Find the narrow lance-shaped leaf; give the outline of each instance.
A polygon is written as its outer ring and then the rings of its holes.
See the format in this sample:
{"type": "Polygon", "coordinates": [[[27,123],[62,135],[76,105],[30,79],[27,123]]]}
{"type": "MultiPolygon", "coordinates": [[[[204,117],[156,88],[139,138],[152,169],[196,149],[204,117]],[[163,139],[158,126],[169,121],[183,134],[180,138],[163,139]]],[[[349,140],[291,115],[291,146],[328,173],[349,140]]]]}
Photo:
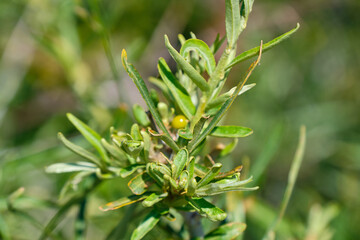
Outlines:
{"type": "Polygon", "coordinates": [[[143,238],[148,232],[154,228],[159,221],[161,216],[161,214],[154,209],[154,210],[151,211],[140,224],[134,231],[132,234],[131,239],[132,240],[139,240],[143,238]]]}
{"type": "Polygon", "coordinates": [[[207,184],[216,177],[216,175],[220,172],[222,165],[221,163],[217,163],[212,166],[212,167],[206,174],[197,184],[197,188],[201,188],[201,187],[206,185],[207,184]]]}
{"type": "Polygon", "coordinates": [[[242,81],[240,81],[232,97],[225,102],[217,113],[212,119],[209,124],[203,132],[196,138],[189,142],[189,144],[188,148],[190,153],[206,138],[221,119],[225,113],[227,111],[234,101],[250,76],[252,72],[258,64],[260,62],[261,56],[261,49],[263,48],[260,48],[260,53],[256,61],[253,62],[246,73],[242,81]]]}
{"type": "MultiPolygon", "coordinates": [[[[232,95],[236,89],[236,87],[234,87],[227,92],[214,99],[209,102],[208,103],[205,110],[207,111],[211,109],[216,107],[220,108],[220,104],[221,105],[232,96],[232,95]]],[[[254,83],[250,84],[244,85],[238,95],[240,95],[244,93],[253,88],[256,84],[257,83],[254,83]]]]}
{"type": "Polygon", "coordinates": [[[239,0],[226,0],[226,16],[225,20],[226,26],[226,34],[228,43],[231,49],[235,44],[239,36],[240,32],[240,15],[239,0]]]}
{"type": "Polygon", "coordinates": [[[137,87],[139,91],[144,99],[155,121],[158,126],[167,136],[171,138],[169,133],[165,126],[164,125],[158,112],[149,94],[149,92],[146,86],[144,81],[139,74],[132,64],[127,63],[127,55],[125,50],[123,49],[121,57],[125,69],[137,87]]]}
{"type": "Polygon", "coordinates": [[[201,90],[206,92],[210,90],[208,83],[206,81],[195,68],[182,57],[171,45],[167,36],[165,34],[165,44],[168,49],[170,54],[180,67],[190,78],[201,90]]]}
{"type": "Polygon", "coordinates": [[[97,168],[97,166],[91,163],[85,162],[77,162],[75,163],[59,163],[53,164],[45,168],[45,171],[48,173],[57,173],[76,172],[82,171],[91,172],[95,172],[97,168]]]}
{"type": "Polygon", "coordinates": [[[232,223],[224,224],[207,234],[206,235],[204,239],[207,240],[223,240],[236,239],[239,235],[243,233],[246,227],[246,224],[243,223],[233,222],[232,223]]]}
{"type": "Polygon", "coordinates": [[[101,139],[101,142],[104,147],[112,156],[121,161],[125,161],[127,160],[126,153],[124,151],[117,147],[109,143],[104,139],[101,139]]]}
{"type": "Polygon", "coordinates": [[[188,199],[190,205],[201,215],[209,218],[210,220],[215,221],[221,221],[225,219],[227,215],[224,211],[214,205],[202,198],[192,197],[194,198],[187,198],[187,201],[188,199]]]}
{"type": "Polygon", "coordinates": [[[163,58],[160,58],[158,65],[158,69],[161,76],[164,82],[167,86],[171,92],[176,101],[176,103],[184,114],[190,120],[195,113],[196,109],[194,105],[191,100],[191,98],[189,94],[186,90],[175,77],[172,73],[170,69],[163,58]]]}
{"type": "Polygon", "coordinates": [[[240,22],[239,35],[246,27],[249,15],[252,10],[252,7],[254,0],[242,0],[242,4],[240,12],[240,22]]]}
{"type": "MultiPolygon", "coordinates": [[[[264,44],[262,48],[262,52],[265,52],[269,50],[273,47],[280,43],[288,38],[299,29],[300,25],[301,24],[297,23],[297,26],[293,29],[286,33],[264,44]]],[[[260,46],[259,46],[246,51],[242,53],[233,59],[231,63],[225,68],[228,69],[239,63],[257,55],[258,53],[259,55],[260,46]]]]}
{"type": "Polygon", "coordinates": [[[176,155],[174,158],[172,166],[172,177],[175,179],[177,179],[180,175],[188,161],[188,153],[186,149],[181,149],[176,155]]]}
{"type": "Polygon", "coordinates": [[[157,203],[161,201],[168,196],[168,193],[166,192],[164,193],[153,193],[145,199],[142,203],[143,206],[146,207],[150,207],[157,203]]]}
{"type": "Polygon", "coordinates": [[[101,143],[101,138],[99,134],[97,133],[87,125],[73,115],[69,113],[68,112],[67,116],[70,121],[78,130],[92,146],[96,149],[100,156],[105,162],[109,163],[109,159],[106,152],[101,143]]]}
{"type": "Polygon", "coordinates": [[[199,53],[199,54],[205,62],[206,69],[209,75],[211,75],[215,68],[216,64],[215,59],[210,49],[206,43],[198,39],[188,39],[182,46],[180,50],[180,55],[182,55],[185,59],[189,54],[189,52],[193,50],[199,53]]]}
{"type": "Polygon", "coordinates": [[[251,135],[253,132],[253,130],[249,128],[238,126],[217,126],[211,131],[210,135],[216,137],[232,138],[245,137],[251,135]]]}
{"type": "Polygon", "coordinates": [[[125,206],[142,200],[146,198],[150,195],[150,193],[146,193],[142,195],[132,195],[128,197],[124,197],[112,202],[110,202],[100,207],[100,210],[105,211],[113,210],[118,209],[125,206]]]}
{"type": "Polygon", "coordinates": [[[79,146],[71,142],[64,137],[62,133],[58,133],[58,137],[68,149],[81,156],[87,159],[93,163],[100,167],[104,167],[104,165],[98,157],[90,152],[79,146]]]}
{"type": "Polygon", "coordinates": [[[196,189],[195,195],[201,197],[210,196],[220,194],[231,191],[249,191],[256,190],[259,188],[257,187],[244,187],[244,185],[252,181],[252,177],[249,178],[245,180],[239,181],[236,179],[223,181],[225,180],[221,180],[218,182],[210,183],[200,188],[196,189]]]}

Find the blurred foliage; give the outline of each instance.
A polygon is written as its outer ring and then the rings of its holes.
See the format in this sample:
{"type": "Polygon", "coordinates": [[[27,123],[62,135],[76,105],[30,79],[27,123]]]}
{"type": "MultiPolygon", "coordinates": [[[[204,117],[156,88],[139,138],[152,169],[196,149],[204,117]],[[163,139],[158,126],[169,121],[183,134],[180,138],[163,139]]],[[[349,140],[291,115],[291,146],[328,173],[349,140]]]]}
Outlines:
{"type": "MultiPolygon", "coordinates": [[[[58,131],[75,136],[71,140],[88,148],[65,118],[65,112],[71,112],[84,119],[95,129],[103,133],[111,125],[128,132],[133,119],[127,112],[132,103],[144,104],[125,72],[119,65],[120,49],[126,48],[143,77],[156,76],[157,57],[169,56],[163,43],[163,34],[167,34],[174,44],[179,31],[188,37],[190,30],[208,43],[214,40],[217,32],[225,33],[223,4],[216,1],[175,0],[169,1],[141,0],[128,1],[72,0],[10,0],[0,2],[0,210],[0,229],[3,239],[36,239],[58,205],[57,196],[67,176],[45,174],[43,167],[60,161],[73,161],[74,155],[60,144],[56,138],[58,131]],[[18,188],[15,197],[9,198],[18,188]]],[[[237,151],[222,161],[229,168],[242,163],[246,172],[254,174],[261,188],[247,196],[232,194],[231,199],[245,198],[244,204],[232,206],[236,213],[233,218],[246,219],[247,227],[243,239],[260,239],[276,216],[283,195],[300,125],[307,125],[308,134],[306,154],[292,198],[284,219],[277,229],[276,239],[356,239],[360,234],[358,227],[360,220],[359,178],[360,166],[360,84],[359,80],[360,48],[358,42],[360,35],[359,0],[312,1],[278,0],[269,2],[256,1],[246,31],[242,34],[238,52],[257,46],[261,40],[267,41],[294,27],[298,21],[302,26],[295,36],[264,55],[260,66],[250,80],[257,83],[251,94],[245,94],[235,104],[225,122],[232,124],[236,122],[254,129],[254,135],[239,141],[237,151]]],[[[126,215],[134,219],[127,228],[134,229],[144,214],[139,207],[132,213],[122,209],[105,214],[97,209],[103,203],[101,199],[111,200],[127,195],[129,191],[122,180],[111,180],[94,191],[87,210],[90,221],[87,230],[88,239],[103,239],[126,215]],[[109,191],[109,185],[118,185],[118,192],[109,191]]],[[[70,212],[67,217],[58,227],[54,239],[71,239],[76,212],[70,212]]],[[[231,73],[230,80],[237,81],[248,65],[242,64],[231,73]]],[[[165,230],[159,227],[149,234],[148,239],[162,234],[165,230]]],[[[209,229],[214,227],[208,222],[204,222],[209,229]]]]}

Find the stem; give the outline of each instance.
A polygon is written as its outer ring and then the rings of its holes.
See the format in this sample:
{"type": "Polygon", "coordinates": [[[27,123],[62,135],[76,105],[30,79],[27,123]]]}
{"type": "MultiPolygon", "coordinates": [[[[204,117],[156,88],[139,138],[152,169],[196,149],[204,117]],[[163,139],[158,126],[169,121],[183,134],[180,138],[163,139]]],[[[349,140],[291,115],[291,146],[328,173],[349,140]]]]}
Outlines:
{"type": "Polygon", "coordinates": [[[200,239],[204,239],[204,232],[203,227],[201,221],[201,216],[196,212],[185,212],[182,214],[184,218],[184,221],[188,229],[190,235],[190,239],[196,240],[200,239]]]}
{"type": "Polygon", "coordinates": [[[80,202],[77,218],[75,224],[75,239],[77,240],[81,240],[85,239],[85,233],[86,225],[85,218],[85,214],[87,199],[85,198],[80,202]]]}

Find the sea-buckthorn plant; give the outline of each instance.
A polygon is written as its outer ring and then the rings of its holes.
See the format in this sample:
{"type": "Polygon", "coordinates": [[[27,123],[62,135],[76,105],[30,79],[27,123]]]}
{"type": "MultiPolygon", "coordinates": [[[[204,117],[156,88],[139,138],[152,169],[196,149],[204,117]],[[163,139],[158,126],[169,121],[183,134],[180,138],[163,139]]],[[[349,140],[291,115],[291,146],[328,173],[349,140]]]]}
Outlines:
{"type": "MultiPolygon", "coordinates": [[[[253,133],[251,128],[240,126],[218,125],[221,120],[239,95],[251,89],[256,84],[246,84],[252,72],[259,63],[263,53],[287,38],[297,30],[299,26],[284,34],[266,43],[237,55],[236,46],[240,33],[245,29],[253,1],[249,0],[226,0],[226,36],[222,38],[218,37],[210,46],[193,35],[189,40],[182,35],[178,37],[182,47],[178,51],[165,35],[165,45],[177,65],[175,73],[168,65],[164,58],[160,58],[157,65],[159,75],[148,80],[161,91],[149,90],[140,74],[128,60],[126,50],[122,51],[121,58],[124,68],[140,92],[147,106],[147,110],[136,103],[132,108],[135,121],[129,133],[110,128],[110,139],[103,138],[87,125],[71,114],[67,115],[69,120],[95,149],[96,153],[91,152],[69,141],[59,132],[59,137],[65,146],[84,159],[74,163],[60,163],[49,166],[46,170],[51,173],[75,172],[64,188],[63,195],[69,187],[74,187],[92,177],[94,185],[111,178],[126,178],[131,176],[128,186],[132,195],[99,206],[101,211],[113,211],[131,204],[139,202],[146,208],[151,209],[131,235],[131,239],[141,239],[158,223],[161,218],[174,219],[174,210],[183,214],[184,223],[188,228],[190,238],[221,239],[232,239],[238,236],[244,229],[245,224],[224,222],[217,229],[206,234],[202,230],[200,221],[190,219],[197,214],[214,221],[225,221],[227,213],[212,203],[211,197],[231,191],[253,191],[259,187],[250,185],[252,177],[243,179],[241,175],[242,166],[238,166],[229,171],[222,170],[221,158],[231,153],[240,138],[247,137],[253,133]],[[253,57],[256,59],[242,76],[238,76],[239,80],[235,87],[224,89],[230,70],[240,63],[253,57]],[[204,147],[210,138],[215,138],[220,144],[222,138],[234,139],[230,144],[210,149],[204,147]],[[213,57],[226,41],[226,45],[218,61],[213,57]]],[[[48,225],[43,237],[48,235],[56,221],[48,225]]],[[[115,185],[113,191],[118,191],[115,185]]]]}

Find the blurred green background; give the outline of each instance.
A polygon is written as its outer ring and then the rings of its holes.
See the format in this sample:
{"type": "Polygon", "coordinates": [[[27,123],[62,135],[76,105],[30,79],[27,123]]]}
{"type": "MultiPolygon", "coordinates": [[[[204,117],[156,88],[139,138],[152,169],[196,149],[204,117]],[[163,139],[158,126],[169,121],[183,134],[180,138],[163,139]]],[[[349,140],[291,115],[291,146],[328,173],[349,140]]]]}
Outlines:
{"type": "MultiPolygon", "coordinates": [[[[163,44],[163,34],[168,34],[172,43],[176,43],[178,32],[189,38],[191,31],[210,45],[218,33],[225,35],[224,12],[224,1],[208,0],[173,0],[169,1],[147,0],[120,1],[110,0],[8,0],[0,2],[0,229],[3,239],[37,239],[43,227],[55,212],[59,192],[68,175],[49,175],[44,172],[44,167],[56,162],[74,160],[75,156],[59,143],[56,136],[59,130],[80,144],[86,145],[65,117],[65,112],[71,112],[105,135],[111,125],[127,131],[133,118],[127,111],[133,103],[145,104],[119,62],[120,51],[125,47],[131,60],[145,79],[156,74],[157,59],[161,56],[173,63],[163,44]],[[6,198],[21,186],[25,188],[24,196],[17,203],[18,212],[7,208],[6,198]]],[[[240,37],[238,52],[257,46],[261,40],[267,41],[295,27],[299,21],[301,29],[291,38],[263,55],[260,65],[249,80],[257,83],[255,88],[237,99],[225,121],[254,129],[254,135],[240,140],[235,153],[224,161],[247,164],[261,189],[243,196],[246,213],[247,228],[243,239],[260,239],[275,216],[282,198],[290,165],[296,148],[299,127],[303,123],[307,128],[307,148],[296,186],[283,222],[278,229],[277,239],[357,239],[360,234],[360,182],[360,46],[360,2],[355,0],[312,1],[278,0],[269,2],[256,0],[247,27],[240,37]]],[[[102,184],[95,192],[88,208],[89,225],[86,239],[103,239],[122,217],[126,209],[108,214],[98,211],[99,205],[128,193],[123,181],[102,184]]],[[[74,213],[70,213],[57,229],[59,239],[72,239],[74,213]]],[[[236,67],[230,76],[229,87],[234,85],[249,65],[248,61],[236,67]]],[[[160,229],[155,229],[148,239],[162,233],[160,229]]]]}

